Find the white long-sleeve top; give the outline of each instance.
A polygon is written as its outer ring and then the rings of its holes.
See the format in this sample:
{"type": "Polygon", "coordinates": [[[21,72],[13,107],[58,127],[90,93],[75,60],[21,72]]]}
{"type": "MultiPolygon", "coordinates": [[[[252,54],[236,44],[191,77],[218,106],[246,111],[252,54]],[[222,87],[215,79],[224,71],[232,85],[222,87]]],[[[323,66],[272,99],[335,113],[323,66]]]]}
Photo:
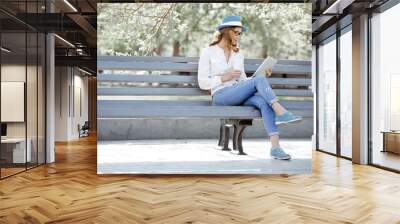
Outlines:
{"type": "Polygon", "coordinates": [[[199,60],[198,67],[198,82],[201,89],[207,90],[211,90],[212,96],[216,91],[225,87],[233,85],[237,82],[242,81],[247,79],[244,69],[244,58],[242,54],[238,52],[231,51],[228,63],[226,59],[223,49],[217,45],[214,45],[209,47],[202,49],[199,60]],[[239,70],[241,71],[241,77],[238,79],[234,79],[223,83],[221,79],[223,74],[230,70],[230,69],[239,70]]]}

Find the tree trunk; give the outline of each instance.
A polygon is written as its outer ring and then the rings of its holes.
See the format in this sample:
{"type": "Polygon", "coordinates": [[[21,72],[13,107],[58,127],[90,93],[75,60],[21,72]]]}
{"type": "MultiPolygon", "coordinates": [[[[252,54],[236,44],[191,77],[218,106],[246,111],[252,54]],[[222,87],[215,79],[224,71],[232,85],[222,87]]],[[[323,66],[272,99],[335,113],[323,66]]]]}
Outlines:
{"type": "Polygon", "coordinates": [[[268,47],[267,46],[263,46],[262,51],[262,58],[264,58],[268,57],[268,47]]]}
{"type": "Polygon", "coordinates": [[[156,56],[161,56],[163,49],[164,43],[160,43],[157,47],[157,48],[154,49],[154,52],[158,55],[156,56]]]}
{"type": "Polygon", "coordinates": [[[180,52],[180,42],[178,40],[174,40],[173,43],[173,54],[174,58],[175,56],[179,56],[180,52]]]}

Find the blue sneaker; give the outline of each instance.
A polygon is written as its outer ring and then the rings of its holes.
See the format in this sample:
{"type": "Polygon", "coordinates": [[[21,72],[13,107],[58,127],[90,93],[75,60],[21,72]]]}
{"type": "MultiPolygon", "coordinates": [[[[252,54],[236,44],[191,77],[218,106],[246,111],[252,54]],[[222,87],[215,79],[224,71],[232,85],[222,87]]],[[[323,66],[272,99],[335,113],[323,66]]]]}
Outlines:
{"type": "Polygon", "coordinates": [[[282,148],[278,147],[276,148],[271,148],[270,154],[274,159],[285,160],[290,160],[291,158],[291,156],[285,152],[282,148]]]}
{"type": "Polygon", "coordinates": [[[287,111],[280,115],[275,117],[275,121],[276,125],[282,124],[285,123],[289,123],[298,121],[302,120],[302,117],[300,116],[295,115],[288,111],[287,111]]]}

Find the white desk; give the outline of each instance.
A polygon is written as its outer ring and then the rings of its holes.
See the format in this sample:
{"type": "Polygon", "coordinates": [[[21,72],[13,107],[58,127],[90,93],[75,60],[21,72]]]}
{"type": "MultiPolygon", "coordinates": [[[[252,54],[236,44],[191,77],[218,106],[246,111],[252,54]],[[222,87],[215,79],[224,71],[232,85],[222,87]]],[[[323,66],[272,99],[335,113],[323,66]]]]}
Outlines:
{"type": "Polygon", "coordinates": [[[1,144],[4,145],[14,145],[12,152],[13,158],[12,162],[15,163],[20,163],[31,162],[31,145],[32,143],[30,138],[27,139],[27,146],[26,155],[25,152],[25,138],[4,138],[6,139],[1,139],[1,144]],[[24,160],[28,159],[27,160],[27,161],[24,160]]]}

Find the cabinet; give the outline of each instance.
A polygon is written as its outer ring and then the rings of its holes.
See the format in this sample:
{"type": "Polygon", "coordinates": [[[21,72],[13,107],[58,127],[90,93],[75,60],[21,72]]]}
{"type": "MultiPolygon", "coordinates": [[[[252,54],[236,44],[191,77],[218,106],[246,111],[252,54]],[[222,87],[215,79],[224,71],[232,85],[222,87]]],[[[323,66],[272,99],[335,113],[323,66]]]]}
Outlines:
{"type": "Polygon", "coordinates": [[[400,154],[400,131],[388,131],[384,132],[380,132],[383,133],[383,152],[390,152],[398,154],[400,154]]]}

